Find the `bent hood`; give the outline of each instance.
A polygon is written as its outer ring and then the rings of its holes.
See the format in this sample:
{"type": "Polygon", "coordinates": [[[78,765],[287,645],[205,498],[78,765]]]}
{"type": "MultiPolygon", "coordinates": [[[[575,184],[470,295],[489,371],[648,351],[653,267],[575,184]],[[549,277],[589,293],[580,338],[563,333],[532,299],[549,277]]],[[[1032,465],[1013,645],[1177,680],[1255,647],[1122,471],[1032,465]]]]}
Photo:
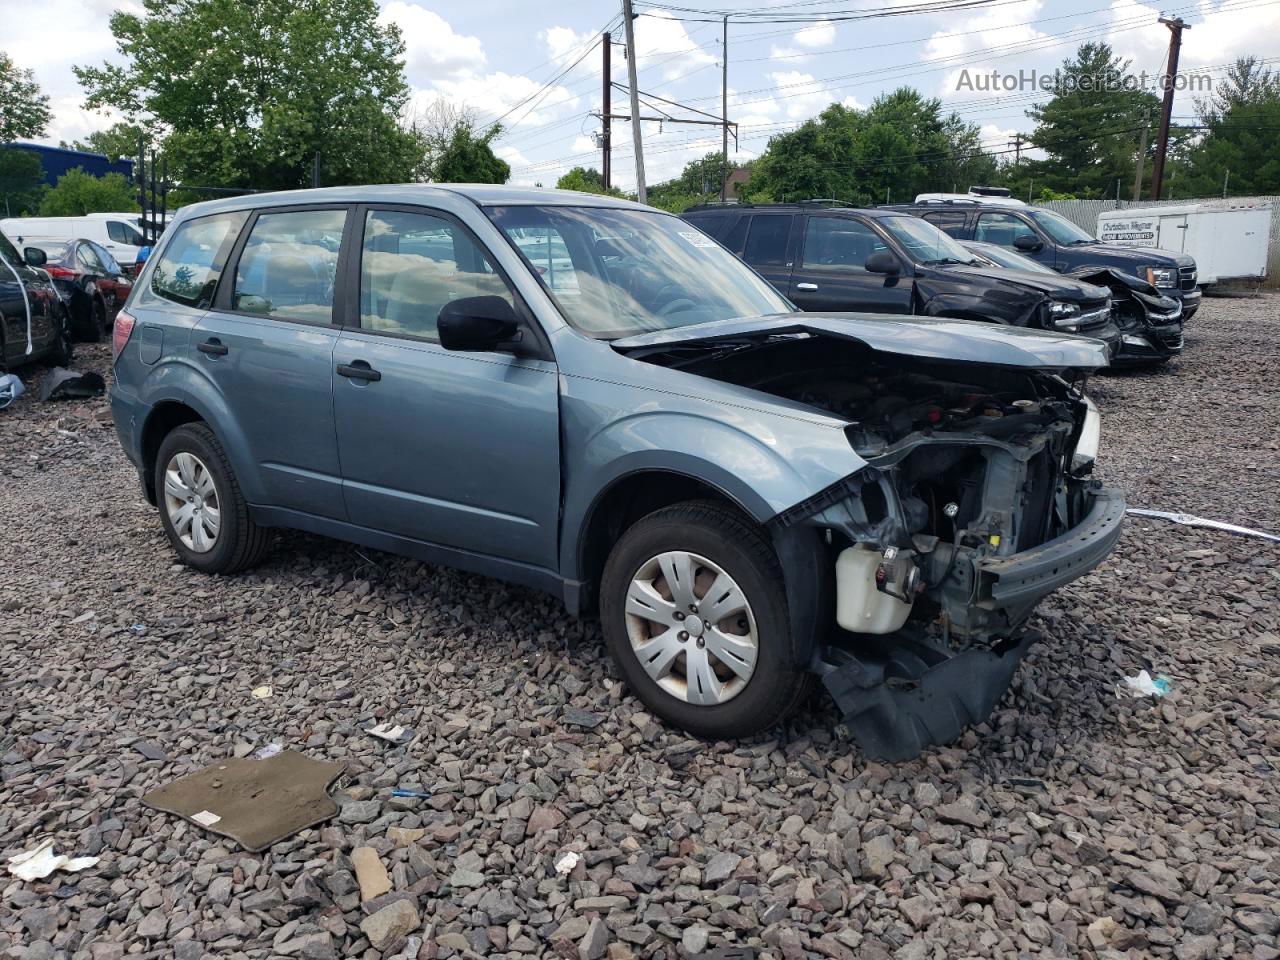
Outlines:
{"type": "Polygon", "coordinates": [[[967,274],[1024,288],[1048,295],[1053,298],[1073,302],[1082,302],[1104,298],[1108,291],[1089,283],[1059,274],[1038,273],[1033,271],[965,265],[949,265],[943,269],[945,273],[967,274]]]}
{"type": "Polygon", "coordinates": [[[1094,369],[1108,366],[1108,347],[1101,341],[1079,336],[959,319],[867,314],[832,314],[794,313],[702,323],[615,340],[610,345],[623,353],[642,353],[665,350],[678,345],[804,334],[835,337],[861,343],[876,352],[937,360],[1045,370],[1094,369]]]}
{"type": "Polygon", "coordinates": [[[1098,241],[1093,243],[1074,245],[1064,248],[1075,253],[1086,252],[1090,255],[1097,256],[1099,264],[1114,265],[1122,264],[1131,265],[1131,269],[1148,266],[1185,266],[1194,264],[1194,258],[1187,254],[1155,247],[1130,247],[1098,241]]]}

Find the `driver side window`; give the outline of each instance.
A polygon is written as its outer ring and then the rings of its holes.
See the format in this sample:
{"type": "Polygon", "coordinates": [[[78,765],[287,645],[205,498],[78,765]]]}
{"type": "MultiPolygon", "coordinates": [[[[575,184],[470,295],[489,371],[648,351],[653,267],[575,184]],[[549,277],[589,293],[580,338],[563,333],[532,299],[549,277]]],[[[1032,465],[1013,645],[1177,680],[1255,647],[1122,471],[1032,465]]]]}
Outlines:
{"type": "Polygon", "coordinates": [[[1035,239],[1037,235],[1022,219],[1012,214],[996,213],[984,213],[979,216],[974,240],[1012,248],[1016,239],[1021,236],[1029,236],[1035,239]]]}
{"type": "Polygon", "coordinates": [[[865,272],[864,263],[873,253],[888,249],[880,237],[866,225],[858,221],[846,218],[809,216],[806,228],[803,258],[803,268],[835,268],[847,271],[865,272]]]}
{"type": "MultiPolygon", "coordinates": [[[[477,242],[463,228],[444,218],[421,213],[371,210],[366,215],[361,257],[360,312],[362,329],[438,342],[437,321],[442,308],[451,300],[480,296],[497,296],[507,301],[515,313],[519,312],[514,294],[477,242]]],[[[559,259],[559,252],[553,249],[548,254],[552,261],[559,259]]]]}

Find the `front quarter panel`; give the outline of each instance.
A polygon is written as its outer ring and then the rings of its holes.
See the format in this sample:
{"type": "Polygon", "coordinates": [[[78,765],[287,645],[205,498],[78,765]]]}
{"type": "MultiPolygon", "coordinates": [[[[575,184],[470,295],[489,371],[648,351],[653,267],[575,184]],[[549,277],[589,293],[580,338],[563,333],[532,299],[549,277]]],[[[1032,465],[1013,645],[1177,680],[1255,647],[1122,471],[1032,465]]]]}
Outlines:
{"type": "Polygon", "coordinates": [[[566,578],[579,577],[578,544],[594,504],[612,485],[629,476],[648,471],[663,471],[691,477],[718,489],[761,524],[864,467],[866,462],[853,451],[838,420],[819,416],[807,417],[787,408],[768,409],[768,397],[752,393],[758,404],[748,407],[733,388],[699,377],[615,356],[619,362],[640,368],[636,373],[660,381],[649,385],[562,374],[561,407],[565,483],[561,569],[566,578]]]}

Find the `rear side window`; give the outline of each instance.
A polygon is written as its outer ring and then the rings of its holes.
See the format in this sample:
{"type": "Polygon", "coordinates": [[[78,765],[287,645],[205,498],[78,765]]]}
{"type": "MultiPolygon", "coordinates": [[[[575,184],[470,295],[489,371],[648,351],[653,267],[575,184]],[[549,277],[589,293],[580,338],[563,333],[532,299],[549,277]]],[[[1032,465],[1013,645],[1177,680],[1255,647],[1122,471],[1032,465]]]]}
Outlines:
{"type": "Polygon", "coordinates": [[[346,215],[345,209],[293,211],[261,214],[254,223],[236,268],[233,310],[315,323],[331,324],[337,261],[346,215]]]}
{"type": "Polygon", "coordinates": [[[744,259],[751,265],[783,265],[787,263],[787,246],[793,217],[789,215],[771,215],[753,215],[748,233],[744,259]]]}
{"type": "Polygon", "coordinates": [[[238,211],[193,219],[182,224],[164,247],[151,276],[151,289],[154,294],[177,303],[202,309],[210,306],[220,277],[235,241],[248,216],[248,212],[238,211]]]}
{"type": "MultiPolygon", "coordinates": [[[[518,310],[512,291],[471,235],[450,220],[424,213],[373,210],[367,213],[361,258],[361,327],[368,330],[437,341],[437,319],[442,308],[452,300],[481,296],[498,296],[518,310]]],[[[515,240],[526,257],[558,293],[577,293],[576,273],[559,232],[530,233],[515,240]]]]}
{"type": "Polygon", "coordinates": [[[956,238],[963,238],[967,215],[962,212],[931,212],[923,215],[923,219],[927,220],[949,235],[956,238]]]}
{"type": "Polygon", "coordinates": [[[99,259],[90,243],[80,243],[77,249],[77,261],[82,268],[91,273],[100,273],[105,272],[105,266],[99,259]]]}

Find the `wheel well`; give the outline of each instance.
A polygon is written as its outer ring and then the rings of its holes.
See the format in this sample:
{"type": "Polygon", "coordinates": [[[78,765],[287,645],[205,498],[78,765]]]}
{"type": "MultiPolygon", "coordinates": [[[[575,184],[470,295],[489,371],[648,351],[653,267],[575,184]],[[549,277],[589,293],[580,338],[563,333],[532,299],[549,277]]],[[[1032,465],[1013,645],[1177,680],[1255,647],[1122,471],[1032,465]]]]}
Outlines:
{"type": "Polygon", "coordinates": [[[175,428],[187,423],[202,422],[203,418],[193,409],[182,403],[175,401],[166,401],[157,405],[148,417],[143,428],[141,447],[144,483],[148,499],[154,505],[156,493],[154,484],[155,462],[158,450],[165,437],[175,428]]]}
{"type": "Polygon", "coordinates": [[[717,488],[690,476],[666,471],[643,471],[620,479],[598,497],[589,514],[579,546],[579,575],[584,585],[580,613],[592,612],[596,608],[599,580],[611,549],[627,528],[643,517],[666,506],[690,500],[710,500],[719,502],[740,511],[751,522],[755,521],[739,504],[717,488]]]}

